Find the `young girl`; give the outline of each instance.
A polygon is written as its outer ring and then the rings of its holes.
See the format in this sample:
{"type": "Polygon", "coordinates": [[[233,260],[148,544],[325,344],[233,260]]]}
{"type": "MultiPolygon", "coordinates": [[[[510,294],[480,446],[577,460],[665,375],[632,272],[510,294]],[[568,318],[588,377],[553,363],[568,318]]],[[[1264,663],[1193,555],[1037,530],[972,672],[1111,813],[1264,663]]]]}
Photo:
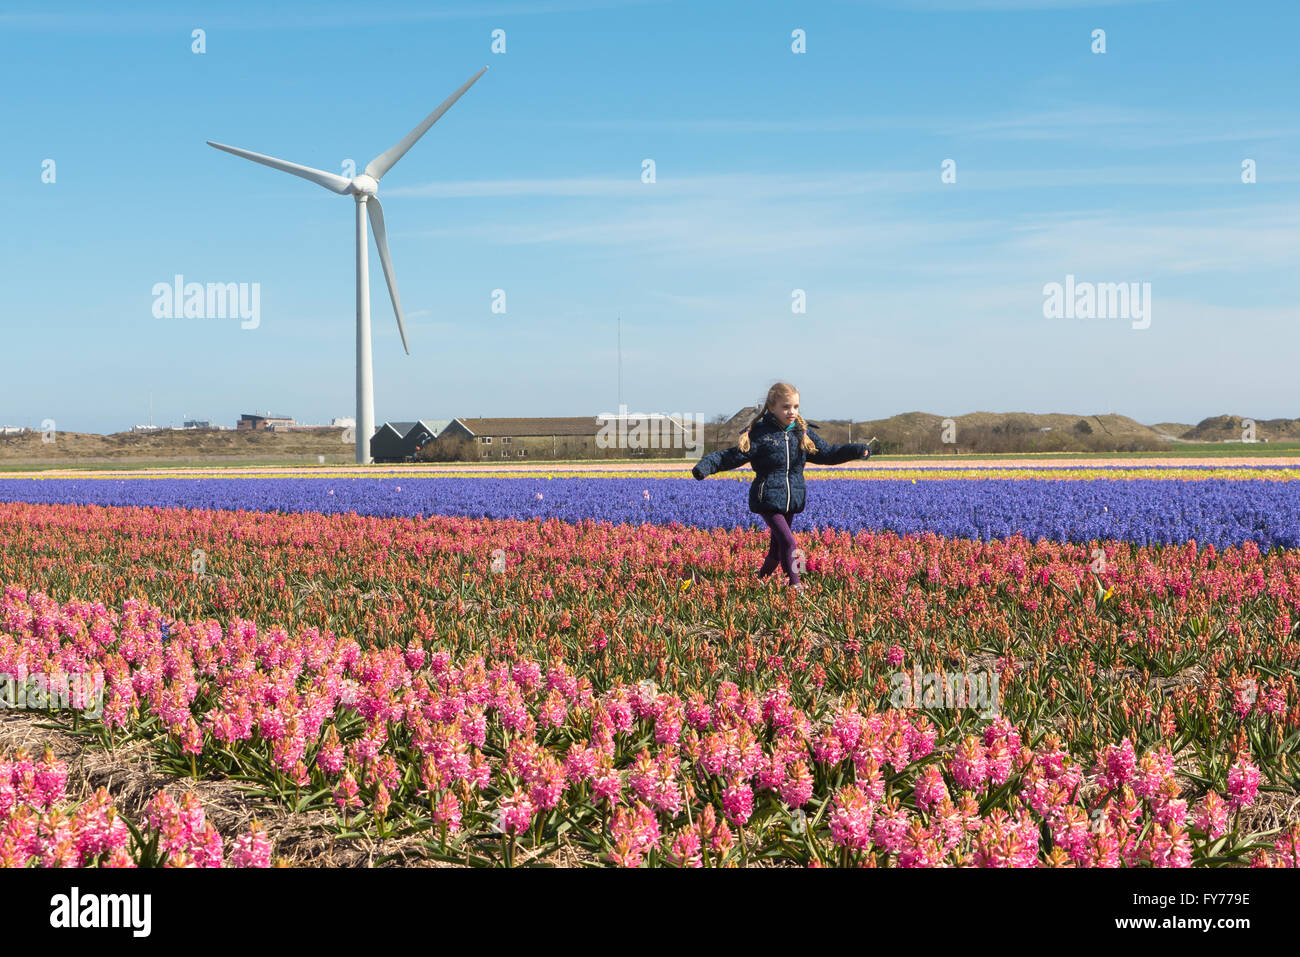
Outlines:
{"type": "Polygon", "coordinates": [[[780,382],[770,388],[763,410],[744,431],[736,447],[718,451],[702,458],[692,471],[694,477],[701,480],[715,472],[737,468],[749,462],[756,474],[749,491],[749,509],[763,517],[771,532],[770,548],[759,574],[760,579],[771,574],[779,563],[793,586],[800,587],[798,572],[794,566],[795,541],[790,527],[793,517],[805,508],[805,486],[803,471],[805,460],[819,464],[832,465],[870,456],[869,445],[856,443],[830,446],[808,427],[799,412],[799,393],[791,384],[780,382]]]}

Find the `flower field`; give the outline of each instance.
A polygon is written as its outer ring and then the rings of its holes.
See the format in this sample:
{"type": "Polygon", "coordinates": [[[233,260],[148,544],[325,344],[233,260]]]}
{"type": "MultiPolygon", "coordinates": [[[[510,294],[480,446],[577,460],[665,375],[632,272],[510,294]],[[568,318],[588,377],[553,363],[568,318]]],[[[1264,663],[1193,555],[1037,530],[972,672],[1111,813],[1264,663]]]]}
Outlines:
{"type": "Polygon", "coordinates": [[[1181,466],[1154,477],[1094,469],[1021,477],[913,469],[810,472],[809,508],[794,525],[807,570],[804,592],[754,577],[768,541],[734,482],[601,474],[357,478],[354,474],[0,479],[0,675],[87,675],[103,687],[102,710],[54,714],[65,733],[106,754],[144,748],[175,784],[236,781],[249,801],[282,815],[282,828],[218,834],[193,799],[162,794],[128,825],[107,792],[70,805],[56,760],[0,759],[0,861],[12,865],[266,866],[294,826],[381,849],[376,862],[475,865],[997,867],[1296,866],[1300,861],[1300,551],[1300,487],[1291,468],[1196,470],[1181,466]],[[993,699],[969,700],[967,676],[993,686],[993,699]]]}
{"type": "MultiPolygon", "coordinates": [[[[1300,545],[1300,469],[1265,467],[1253,469],[1031,469],[1024,473],[1001,469],[808,469],[808,478],[815,482],[807,511],[796,520],[799,527],[920,533],[994,541],[1012,535],[1078,543],[1115,539],[1140,544],[1177,544],[1192,540],[1221,548],[1250,541],[1265,549],[1300,545]]],[[[493,475],[484,471],[434,477],[397,474],[389,476],[261,474],[246,476],[0,479],[0,501],[291,512],[346,513],[382,517],[441,515],[498,519],[582,521],[658,525],[683,524],[712,530],[764,526],[748,509],[743,489],[753,473],[738,470],[698,484],[678,465],[676,478],[654,473],[629,477],[625,471],[602,470],[574,473],[493,475]]]]}

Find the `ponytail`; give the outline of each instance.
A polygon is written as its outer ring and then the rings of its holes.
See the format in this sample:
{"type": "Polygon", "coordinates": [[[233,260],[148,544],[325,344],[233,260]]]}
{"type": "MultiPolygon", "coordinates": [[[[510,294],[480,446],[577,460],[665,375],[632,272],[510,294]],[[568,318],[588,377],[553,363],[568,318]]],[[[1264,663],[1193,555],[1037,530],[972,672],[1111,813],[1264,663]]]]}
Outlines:
{"type": "Polygon", "coordinates": [[[798,428],[802,435],[800,444],[804,451],[809,454],[814,454],[817,450],[816,446],[808,434],[808,430],[806,422],[800,414],[796,413],[796,420],[798,428]]]}
{"type": "Polygon", "coordinates": [[[766,413],[765,408],[755,416],[747,427],[742,432],[737,446],[741,452],[749,453],[750,447],[750,438],[749,433],[752,428],[759,423],[766,413]]]}

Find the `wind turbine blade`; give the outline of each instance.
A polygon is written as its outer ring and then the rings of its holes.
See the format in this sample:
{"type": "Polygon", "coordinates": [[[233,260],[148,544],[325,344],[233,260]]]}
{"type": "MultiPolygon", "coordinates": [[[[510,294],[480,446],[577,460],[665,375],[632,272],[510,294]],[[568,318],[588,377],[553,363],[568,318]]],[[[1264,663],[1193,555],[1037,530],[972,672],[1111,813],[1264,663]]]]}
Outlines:
{"type": "Polygon", "coordinates": [[[367,202],[369,217],[384,274],[394,309],[404,349],[410,355],[404,325],[403,316],[386,239],[385,223],[381,205],[376,196],[370,196],[367,202]]]}
{"type": "Polygon", "coordinates": [[[363,171],[378,181],[481,76],[489,68],[485,66],[449,97],[404,138],[394,146],[371,161],[363,171]]]}
{"type": "Polygon", "coordinates": [[[351,181],[339,175],[315,169],[254,152],[209,141],[205,141],[212,147],[306,179],[342,195],[350,191],[351,181]]]}

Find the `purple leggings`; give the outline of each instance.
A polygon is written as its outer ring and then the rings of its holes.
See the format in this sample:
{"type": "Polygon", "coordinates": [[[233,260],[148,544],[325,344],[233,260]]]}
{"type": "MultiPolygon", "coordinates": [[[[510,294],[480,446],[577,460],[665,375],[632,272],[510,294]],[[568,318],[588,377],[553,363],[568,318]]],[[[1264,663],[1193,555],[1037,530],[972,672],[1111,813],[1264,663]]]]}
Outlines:
{"type": "Polygon", "coordinates": [[[791,529],[794,513],[760,512],[761,516],[771,530],[771,542],[768,553],[758,574],[761,579],[774,572],[779,563],[787,575],[791,585],[799,584],[799,576],[794,566],[795,541],[791,529]]]}

